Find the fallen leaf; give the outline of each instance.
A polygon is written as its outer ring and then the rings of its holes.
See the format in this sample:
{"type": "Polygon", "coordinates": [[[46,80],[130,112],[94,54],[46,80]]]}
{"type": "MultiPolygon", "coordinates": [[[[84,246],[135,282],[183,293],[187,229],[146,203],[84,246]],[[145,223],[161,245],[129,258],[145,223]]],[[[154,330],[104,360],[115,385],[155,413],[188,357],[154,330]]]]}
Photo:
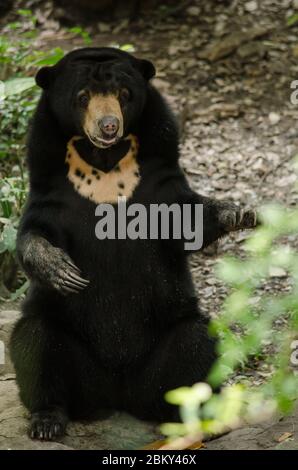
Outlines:
{"type": "Polygon", "coordinates": [[[293,433],[289,432],[286,432],[281,435],[281,436],[276,439],[275,440],[280,443],[283,442],[289,438],[293,436],[293,433]]]}

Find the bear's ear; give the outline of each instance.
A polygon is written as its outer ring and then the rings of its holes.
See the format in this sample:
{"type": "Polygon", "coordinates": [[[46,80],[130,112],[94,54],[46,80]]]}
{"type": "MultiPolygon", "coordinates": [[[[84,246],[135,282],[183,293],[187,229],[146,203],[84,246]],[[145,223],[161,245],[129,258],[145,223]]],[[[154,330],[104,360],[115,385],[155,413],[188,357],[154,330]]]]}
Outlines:
{"type": "Polygon", "coordinates": [[[50,85],[53,80],[55,75],[55,71],[54,67],[50,67],[48,66],[40,69],[37,73],[35,77],[36,84],[40,87],[40,88],[45,89],[49,88],[50,85]]]}
{"type": "Polygon", "coordinates": [[[154,65],[148,60],[143,59],[139,59],[138,62],[138,67],[143,76],[146,80],[150,80],[155,75],[156,71],[154,65]]]}

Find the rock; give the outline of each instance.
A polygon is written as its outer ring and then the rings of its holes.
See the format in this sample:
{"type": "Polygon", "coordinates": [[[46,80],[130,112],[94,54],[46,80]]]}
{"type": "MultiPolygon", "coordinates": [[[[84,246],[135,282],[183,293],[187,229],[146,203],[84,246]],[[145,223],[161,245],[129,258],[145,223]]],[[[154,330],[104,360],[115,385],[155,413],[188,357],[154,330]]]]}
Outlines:
{"type": "Polygon", "coordinates": [[[275,112],[270,112],[268,116],[269,121],[271,125],[275,125],[278,124],[281,118],[280,114],[275,112]]]}
{"type": "Polygon", "coordinates": [[[0,447],[1,450],[8,450],[13,449],[22,450],[66,450],[71,448],[61,443],[47,442],[49,443],[42,443],[38,441],[32,441],[27,435],[27,425],[26,412],[20,403],[16,383],[8,377],[0,377],[0,420],[1,424],[0,447]]]}
{"type": "Polygon", "coordinates": [[[261,42],[257,41],[253,41],[244,44],[237,48],[237,55],[242,59],[246,59],[254,56],[258,58],[263,58],[265,55],[267,50],[266,48],[261,42]]]}
{"type": "Polygon", "coordinates": [[[99,22],[97,25],[98,31],[101,33],[107,33],[111,31],[111,27],[110,24],[102,22],[99,22]]]}
{"type": "Polygon", "coordinates": [[[168,81],[158,78],[155,77],[152,81],[152,82],[157,89],[166,96],[166,99],[170,101],[171,99],[169,95],[168,96],[169,92],[170,84],[168,81]]]}
{"type": "Polygon", "coordinates": [[[190,16],[198,16],[200,13],[201,12],[199,7],[195,6],[191,6],[187,8],[186,13],[190,16]]]}
{"type": "Polygon", "coordinates": [[[179,50],[179,45],[170,45],[168,49],[168,53],[170,56],[174,56],[178,54],[177,53],[179,50]]]}
{"type": "Polygon", "coordinates": [[[292,53],[293,57],[298,58],[298,44],[296,44],[292,46],[292,53]]]}
{"type": "Polygon", "coordinates": [[[212,105],[205,109],[200,109],[196,111],[197,116],[198,115],[207,115],[211,114],[216,116],[217,118],[224,119],[231,117],[235,117],[239,116],[242,112],[242,110],[238,104],[236,103],[216,103],[212,105]]]}
{"type": "Polygon", "coordinates": [[[242,31],[232,33],[221,39],[215,41],[205,49],[199,54],[199,58],[208,60],[211,62],[218,60],[227,56],[236,50],[239,46],[252,40],[259,37],[266,35],[270,30],[269,28],[261,27],[255,27],[244,32],[242,31]]]}
{"type": "Polygon", "coordinates": [[[258,8],[258,2],[254,0],[253,0],[246,2],[244,6],[245,10],[248,12],[253,12],[257,10],[258,8]]]}
{"type": "Polygon", "coordinates": [[[8,347],[10,335],[13,327],[20,314],[18,311],[10,310],[5,311],[0,311],[0,376],[6,374],[13,373],[13,367],[9,355],[8,347]]]}
{"type": "Polygon", "coordinates": [[[113,30],[113,34],[117,34],[124,30],[128,27],[129,23],[129,21],[128,19],[124,19],[122,20],[117,22],[117,26],[115,26],[113,30]]]}
{"type": "Polygon", "coordinates": [[[217,439],[206,443],[207,450],[274,450],[272,449],[281,450],[297,450],[298,446],[298,412],[297,410],[293,415],[282,418],[275,418],[265,423],[242,428],[242,429],[235,430],[217,439]],[[278,441],[282,436],[282,441],[278,441]]]}
{"type": "Polygon", "coordinates": [[[272,266],[269,269],[269,273],[270,277],[276,277],[280,278],[288,276],[287,275],[287,273],[283,268],[272,266]]]}
{"type": "Polygon", "coordinates": [[[280,187],[281,188],[289,187],[295,183],[297,179],[297,175],[294,173],[290,174],[281,178],[276,182],[276,186],[280,187]]]}

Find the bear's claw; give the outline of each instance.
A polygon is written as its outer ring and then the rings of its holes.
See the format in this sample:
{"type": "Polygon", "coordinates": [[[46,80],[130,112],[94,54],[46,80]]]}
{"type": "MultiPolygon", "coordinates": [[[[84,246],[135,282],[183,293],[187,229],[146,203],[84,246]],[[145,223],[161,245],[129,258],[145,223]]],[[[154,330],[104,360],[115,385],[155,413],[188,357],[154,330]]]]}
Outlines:
{"type": "Polygon", "coordinates": [[[56,290],[63,294],[74,293],[78,293],[88,285],[89,281],[81,277],[79,268],[77,268],[67,254],[59,248],[53,247],[48,254],[48,258],[51,262],[49,266],[47,266],[47,283],[49,284],[56,290]]]}
{"type": "Polygon", "coordinates": [[[65,295],[69,293],[77,293],[88,285],[89,281],[81,277],[81,272],[68,255],[60,248],[52,246],[47,240],[37,236],[32,236],[25,242],[24,249],[24,264],[30,277],[35,278],[44,284],[52,288],[65,295]]]}
{"type": "Polygon", "coordinates": [[[224,230],[228,232],[237,230],[253,228],[257,226],[257,211],[250,209],[242,209],[238,207],[232,203],[222,203],[222,207],[219,211],[218,220],[219,218],[219,223],[223,226],[224,230]]]}
{"type": "Polygon", "coordinates": [[[29,435],[31,439],[34,439],[48,441],[54,440],[60,438],[64,435],[66,428],[67,423],[67,419],[63,412],[58,410],[51,411],[44,411],[33,413],[31,418],[31,422],[29,430],[29,435]]]}

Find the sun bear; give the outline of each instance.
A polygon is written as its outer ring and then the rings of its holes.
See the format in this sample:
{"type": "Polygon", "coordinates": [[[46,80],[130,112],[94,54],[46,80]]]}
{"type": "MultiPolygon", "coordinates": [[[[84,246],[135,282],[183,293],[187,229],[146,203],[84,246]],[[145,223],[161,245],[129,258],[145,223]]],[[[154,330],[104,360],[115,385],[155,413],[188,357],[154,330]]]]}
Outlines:
{"type": "Polygon", "coordinates": [[[30,192],[18,232],[17,249],[20,262],[31,282],[22,310],[22,315],[12,334],[11,351],[21,398],[31,415],[29,434],[32,438],[44,440],[56,439],[64,435],[68,420],[92,417],[101,409],[126,411],[142,419],[161,421],[174,419],[175,409],[164,401],[165,391],[205,380],[216,357],[216,341],[208,335],[208,321],[199,310],[188,263],[189,250],[185,249],[184,238],[114,238],[100,239],[95,235],[96,209],[106,203],[116,208],[120,198],[126,198],[127,208],[136,202],[147,208],[153,204],[203,206],[203,248],[232,230],[254,227],[256,221],[254,210],[242,210],[232,203],[217,201],[197,194],[191,190],[179,165],[178,132],[173,114],[160,94],[150,82],[155,73],[153,63],[113,48],[85,48],[70,52],[54,66],[39,69],[35,81],[43,90],[33,121],[28,143],[28,164],[30,179],[30,192]]]}

